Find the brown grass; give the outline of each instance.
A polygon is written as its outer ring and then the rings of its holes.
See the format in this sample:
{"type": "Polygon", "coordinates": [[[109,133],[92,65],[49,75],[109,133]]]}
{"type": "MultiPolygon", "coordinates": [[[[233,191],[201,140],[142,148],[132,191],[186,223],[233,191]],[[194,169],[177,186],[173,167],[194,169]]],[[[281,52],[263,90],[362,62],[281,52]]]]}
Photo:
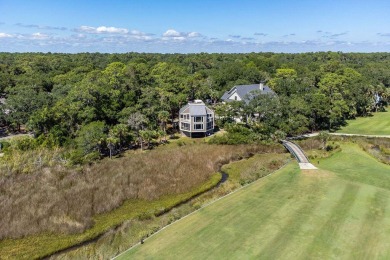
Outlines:
{"type": "Polygon", "coordinates": [[[374,137],[376,138],[366,137],[361,137],[353,136],[355,137],[337,136],[332,136],[331,140],[339,141],[343,141],[356,143],[365,151],[375,158],[383,163],[388,164],[390,164],[390,138],[380,138],[374,137]]]}
{"type": "Polygon", "coordinates": [[[134,154],[130,157],[126,157],[112,160],[106,159],[94,165],[83,167],[79,169],[70,169],[60,165],[43,167],[29,174],[10,174],[0,176],[0,239],[9,238],[16,238],[44,232],[63,233],[69,234],[82,232],[93,225],[93,216],[102,213],[110,211],[122,205],[125,200],[132,199],[153,200],[169,194],[177,194],[185,192],[201,184],[210,178],[211,174],[219,170],[222,165],[254,153],[284,151],[281,146],[227,146],[199,144],[181,146],[167,149],[159,149],[145,153],[134,154]]]}
{"type": "Polygon", "coordinates": [[[317,138],[306,138],[308,139],[298,140],[294,140],[294,143],[297,143],[302,149],[306,151],[307,150],[321,149],[322,148],[322,144],[320,140],[317,138]]]}

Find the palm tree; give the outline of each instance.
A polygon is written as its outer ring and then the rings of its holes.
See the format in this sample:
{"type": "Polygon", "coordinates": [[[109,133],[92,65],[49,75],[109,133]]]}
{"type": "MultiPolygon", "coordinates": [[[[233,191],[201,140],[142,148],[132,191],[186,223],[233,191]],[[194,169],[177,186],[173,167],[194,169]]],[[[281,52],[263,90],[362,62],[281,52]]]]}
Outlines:
{"type": "Polygon", "coordinates": [[[109,149],[110,153],[111,154],[109,155],[111,160],[112,156],[112,151],[115,147],[115,146],[119,141],[119,139],[111,136],[106,139],[107,146],[109,149]]]}
{"type": "Polygon", "coordinates": [[[165,142],[167,141],[166,138],[166,125],[168,121],[170,115],[168,111],[160,111],[158,114],[158,118],[161,123],[161,126],[164,133],[164,138],[165,142]]]}
{"type": "Polygon", "coordinates": [[[132,114],[131,114],[128,119],[127,121],[127,125],[133,130],[135,131],[137,136],[141,143],[141,151],[142,149],[142,138],[140,135],[140,131],[144,129],[148,122],[147,117],[140,113],[141,112],[136,112],[132,114]]]}
{"type": "Polygon", "coordinates": [[[142,152],[143,149],[143,141],[147,139],[148,139],[149,134],[147,130],[140,130],[139,133],[139,137],[141,149],[142,152]]]}

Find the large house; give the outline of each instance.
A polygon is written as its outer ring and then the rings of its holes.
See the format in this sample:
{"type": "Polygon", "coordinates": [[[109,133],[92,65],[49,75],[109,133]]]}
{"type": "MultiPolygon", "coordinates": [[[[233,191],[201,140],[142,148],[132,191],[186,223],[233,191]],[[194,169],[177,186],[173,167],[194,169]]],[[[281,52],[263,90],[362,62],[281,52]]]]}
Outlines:
{"type": "Polygon", "coordinates": [[[190,137],[201,136],[205,136],[213,133],[214,127],[214,111],[209,108],[200,100],[195,100],[194,102],[190,102],[179,110],[179,127],[182,133],[190,137]]]}
{"type": "Polygon", "coordinates": [[[239,85],[235,86],[230,90],[224,93],[222,97],[221,98],[223,102],[240,101],[242,101],[249,102],[251,95],[258,93],[259,94],[274,94],[273,90],[267,86],[265,86],[263,82],[259,84],[245,85],[239,85]]]}

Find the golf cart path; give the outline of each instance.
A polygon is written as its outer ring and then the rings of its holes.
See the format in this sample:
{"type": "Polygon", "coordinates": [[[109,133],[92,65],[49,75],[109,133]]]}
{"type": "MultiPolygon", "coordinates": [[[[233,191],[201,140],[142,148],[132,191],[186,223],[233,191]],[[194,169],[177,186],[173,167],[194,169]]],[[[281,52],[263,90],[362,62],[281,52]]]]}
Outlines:
{"type": "MultiPolygon", "coordinates": [[[[329,133],[329,135],[340,136],[356,136],[365,137],[382,138],[390,138],[390,135],[376,135],[358,134],[340,133],[329,133]]],[[[304,135],[297,136],[293,138],[289,138],[292,139],[301,138],[305,138],[314,137],[319,135],[319,132],[315,132],[317,133],[304,134],[304,135]]]]}

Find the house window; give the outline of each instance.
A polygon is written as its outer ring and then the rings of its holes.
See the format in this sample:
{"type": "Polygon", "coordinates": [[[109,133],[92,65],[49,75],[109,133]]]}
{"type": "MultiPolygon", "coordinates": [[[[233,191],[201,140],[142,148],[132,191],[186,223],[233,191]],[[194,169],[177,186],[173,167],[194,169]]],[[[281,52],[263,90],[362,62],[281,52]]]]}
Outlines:
{"type": "Polygon", "coordinates": [[[209,122],[208,121],[207,126],[208,131],[209,129],[213,129],[213,122],[211,122],[213,121],[209,122]]]}
{"type": "Polygon", "coordinates": [[[235,96],[234,99],[237,100],[237,96],[235,96]]]}
{"type": "Polygon", "coordinates": [[[203,122],[203,117],[194,117],[194,122],[203,122]]]}
{"type": "Polygon", "coordinates": [[[190,124],[188,123],[183,123],[182,121],[181,126],[181,130],[188,130],[189,132],[190,128],[190,124]]]}
{"type": "Polygon", "coordinates": [[[197,130],[203,130],[204,129],[203,124],[194,124],[194,129],[197,130]]]}
{"type": "Polygon", "coordinates": [[[189,120],[189,114],[181,114],[181,119],[185,120],[189,120]]]}

